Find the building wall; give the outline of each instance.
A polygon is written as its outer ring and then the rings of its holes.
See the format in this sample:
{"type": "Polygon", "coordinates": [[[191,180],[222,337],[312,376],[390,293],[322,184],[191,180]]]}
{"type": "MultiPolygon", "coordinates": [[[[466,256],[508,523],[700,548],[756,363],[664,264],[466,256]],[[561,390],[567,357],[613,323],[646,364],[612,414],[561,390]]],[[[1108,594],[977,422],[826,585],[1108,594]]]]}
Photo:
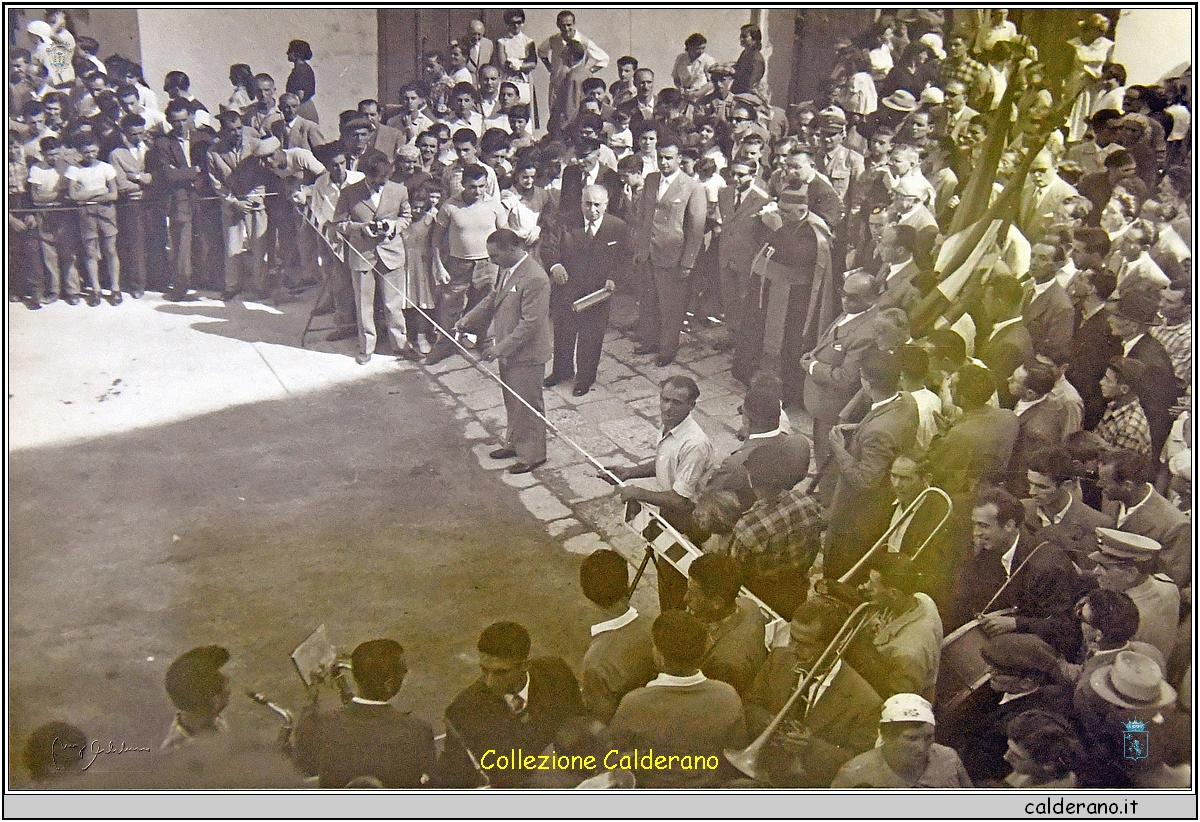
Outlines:
{"type": "Polygon", "coordinates": [[[1191,59],[1192,47],[1191,34],[1196,30],[1193,10],[1185,8],[1168,9],[1160,8],[1130,8],[1121,10],[1116,32],[1113,60],[1126,66],[1129,84],[1155,84],[1168,72],[1191,59]]]}
{"type": "Polygon", "coordinates": [[[274,77],[281,94],[292,65],[285,60],[287,44],[291,39],[305,39],[313,46],[314,58],[311,63],[317,77],[316,101],[323,129],[335,137],[338,111],[353,106],[361,99],[375,97],[377,88],[377,10],[353,8],[288,10],[283,8],[241,9],[158,8],[137,10],[145,77],[158,91],[168,70],[183,70],[192,80],[192,93],[213,111],[233,93],[227,77],[231,63],[248,63],[255,73],[266,72],[274,77]]]}

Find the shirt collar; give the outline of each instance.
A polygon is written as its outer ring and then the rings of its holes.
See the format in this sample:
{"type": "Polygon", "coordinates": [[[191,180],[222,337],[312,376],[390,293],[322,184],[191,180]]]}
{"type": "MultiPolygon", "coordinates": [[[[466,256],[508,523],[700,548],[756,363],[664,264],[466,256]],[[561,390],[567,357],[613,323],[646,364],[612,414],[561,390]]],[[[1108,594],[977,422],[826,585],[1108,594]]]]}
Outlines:
{"type": "Polygon", "coordinates": [[[702,671],[697,671],[695,674],[685,677],[676,676],[665,673],[660,673],[657,678],[648,683],[646,687],[686,687],[699,684],[708,679],[702,671]]]}
{"type": "Polygon", "coordinates": [[[910,260],[906,260],[901,262],[890,264],[889,271],[886,280],[891,281],[893,277],[906,268],[909,264],[910,260]]]}
{"type": "Polygon", "coordinates": [[[875,410],[880,407],[889,403],[896,399],[900,396],[900,392],[896,391],[892,396],[880,401],[871,404],[870,410],[875,410]]]}
{"type": "Polygon", "coordinates": [[[677,179],[681,172],[681,169],[678,169],[670,175],[662,175],[660,179],[660,187],[669,187],[677,179]]]}
{"type": "Polygon", "coordinates": [[[527,672],[525,683],[521,690],[515,694],[506,694],[504,698],[506,703],[512,708],[514,704],[514,698],[520,698],[523,711],[528,705],[528,698],[530,686],[530,677],[527,672]]]}
{"type": "Polygon", "coordinates": [[[664,433],[660,437],[660,442],[673,434],[683,435],[689,431],[694,427],[698,427],[690,411],[688,416],[676,426],[670,430],[664,433]]]}
{"type": "Polygon", "coordinates": [[[1037,692],[1038,688],[1036,687],[1028,691],[1016,694],[1012,694],[1006,693],[1000,700],[999,704],[1003,705],[1016,700],[1033,694],[1037,692]]]}
{"type": "Polygon", "coordinates": [[[776,428],[770,431],[766,432],[750,434],[747,435],[747,441],[758,439],[766,439],[780,435],[782,431],[778,425],[776,428]]]}
{"type": "Polygon", "coordinates": [[[1044,401],[1048,395],[1048,394],[1035,400],[1029,401],[1025,400],[1021,400],[1017,402],[1014,408],[1014,412],[1017,416],[1021,416],[1026,411],[1044,401]]]}
{"type": "Polygon", "coordinates": [[[359,696],[353,696],[351,701],[358,704],[365,705],[382,706],[390,704],[386,701],[379,701],[366,699],[359,696]]]}
{"type": "Polygon", "coordinates": [[[1130,352],[1145,335],[1144,332],[1126,341],[1122,342],[1124,356],[1128,357],[1130,352]]]}
{"type": "Polygon", "coordinates": [[[1127,508],[1124,503],[1121,503],[1120,516],[1122,520],[1146,504],[1153,494],[1153,487],[1147,483],[1147,488],[1145,493],[1141,500],[1132,506],[1127,508]]]}
{"type": "Polygon", "coordinates": [[[991,333],[988,338],[989,341],[995,337],[998,332],[1009,326],[1013,325],[1022,321],[1023,317],[1019,315],[1010,319],[999,322],[993,328],[991,333]]]}
{"type": "Polygon", "coordinates": [[[1053,285],[1057,282],[1054,277],[1043,283],[1038,284],[1035,280],[1032,284],[1032,288],[1034,296],[1039,296],[1049,289],[1053,285]]]}
{"type": "Polygon", "coordinates": [[[615,631],[635,621],[639,615],[637,610],[631,606],[623,615],[591,626],[590,632],[593,637],[605,632],[615,631]]]}
{"type": "Polygon", "coordinates": [[[859,311],[861,312],[850,313],[846,313],[841,320],[837,321],[836,327],[839,327],[845,324],[858,317],[865,312],[859,311]]]}
{"type": "Polygon", "coordinates": [[[1063,519],[1073,502],[1073,497],[1068,493],[1066,503],[1060,511],[1051,518],[1044,513],[1040,507],[1037,512],[1039,518],[1044,526],[1052,524],[1058,524],[1063,519]]]}

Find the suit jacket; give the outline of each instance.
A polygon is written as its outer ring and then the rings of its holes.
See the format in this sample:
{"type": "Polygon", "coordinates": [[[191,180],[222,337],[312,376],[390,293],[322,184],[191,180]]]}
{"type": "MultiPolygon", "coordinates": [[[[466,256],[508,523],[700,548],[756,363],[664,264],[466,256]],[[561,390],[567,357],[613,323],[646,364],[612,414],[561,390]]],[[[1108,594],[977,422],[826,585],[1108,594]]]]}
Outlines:
{"type": "Polygon", "coordinates": [[[1026,511],[1025,526],[1033,536],[1035,542],[1050,541],[1064,551],[1072,561],[1082,568],[1089,568],[1094,564],[1086,556],[1096,550],[1095,528],[1100,527],[1112,528],[1115,523],[1114,517],[1096,510],[1074,498],[1059,522],[1043,525],[1038,515],[1035,500],[1025,499],[1022,503],[1026,511]]]}
{"type": "Polygon", "coordinates": [[[734,186],[726,186],[718,191],[718,209],[721,228],[718,250],[718,262],[721,267],[729,267],[743,273],[748,273],[753,259],[767,239],[767,232],[757,214],[770,200],[770,196],[756,183],[752,183],[736,210],[734,206],[736,191],[734,186]]]}
{"type": "Polygon", "coordinates": [[[964,492],[982,478],[999,477],[1006,469],[1019,434],[1019,420],[1011,410],[995,408],[986,405],[964,413],[941,438],[935,438],[931,445],[927,460],[933,471],[933,483],[953,494],[964,492]]]}
{"type": "MultiPolygon", "coordinates": [[[[1155,490],[1151,490],[1149,499],[1119,526],[1120,530],[1141,535],[1153,539],[1161,544],[1160,560],[1162,569],[1181,589],[1191,584],[1191,530],[1189,518],[1155,490]]],[[[1107,501],[1103,507],[1104,513],[1114,521],[1119,513],[1120,504],[1114,501],[1107,501]]]]}
{"type": "Polygon", "coordinates": [[[1033,341],[1033,347],[1035,351],[1052,355],[1056,352],[1061,356],[1068,351],[1074,333],[1075,321],[1075,310],[1070,298],[1059,283],[1053,282],[1044,292],[1028,300],[1022,311],[1024,322],[1033,341]]]}
{"type": "MultiPolygon", "coordinates": [[[[813,739],[806,754],[799,758],[805,774],[792,783],[774,785],[778,787],[827,787],[843,764],[874,745],[882,699],[854,668],[844,662],[815,704],[808,708],[806,699],[797,700],[787,717],[801,722],[811,731],[813,739]]],[[[796,669],[798,661],[793,645],[773,648],[767,662],[760,670],[752,690],[745,700],[749,733],[757,735],[783,706],[800,683],[796,669]]],[[[773,773],[788,771],[783,749],[768,748],[771,755],[781,760],[780,767],[768,768],[773,773]]]]}
{"type": "Polygon", "coordinates": [[[809,376],[804,379],[803,392],[804,406],[814,418],[835,422],[844,407],[860,389],[859,363],[865,351],[874,345],[874,320],[878,312],[872,307],[840,326],[836,325],[843,315],[822,332],[814,349],[803,357],[801,363],[808,371],[807,365],[810,360],[816,361],[809,376]]]}
{"type": "MultiPolygon", "coordinates": [[[[520,717],[512,713],[506,701],[492,692],[479,679],[460,693],[446,710],[447,735],[446,746],[439,764],[442,782],[449,786],[475,785],[479,780],[463,747],[464,742],[477,759],[490,749],[504,754],[517,748],[530,755],[538,755],[551,743],[564,719],[585,714],[576,678],[562,659],[546,657],[530,659],[528,703],[520,717]]],[[[530,772],[493,769],[488,772],[493,785],[500,787],[520,787],[530,772]]]]}
{"type": "Polygon", "coordinates": [[[433,735],[429,724],[389,705],[366,705],[352,702],[343,708],[333,712],[318,712],[314,707],[306,708],[299,719],[294,735],[296,764],[307,774],[319,776],[321,788],[344,788],[354,777],[369,775],[377,777],[385,788],[417,788],[423,786],[422,777],[433,774],[435,761],[433,735]]]}
{"type": "Polygon", "coordinates": [[[382,187],[378,206],[372,206],[369,199],[374,193],[365,179],[344,188],[339,199],[333,220],[339,227],[339,232],[358,253],[347,251],[347,264],[352,271],[365,271],[374,268],[381,273],[404,268],[406,259],[402,232],[411,225],[411,213],[407,190],[404,185],[388,181],[382,187]],[[366,224],[381,220],[391,221],[395,227],[382,237],[372,236],[365,231],[366,224]]]}
{"type": "Polygon", "coordinates": [[[922,274],[914,259],[910,261],[888,280],[890,266],[885,263],[876,279],[881,289],[880,296],[875,300],[875,305],[880,311],[894,307],[899,307],[909,313],[920,299],[920,292],[913,280],[922,274]]]}
{"type": "Polygon", "coordinates": [[[240,146],[235,146],[224,137],[219,136],[208,146],[208,165],[209,179],[215,192],[220,196],[230,195],[241,198],[250,195],[263,195],[273,176],[261,161],[281,145],[276,137],[261,138],[251,128],[243,127],[240,146]]]}
{"type": "Polygon", "coordinates": [[[1092,430],[1101,418],[1107,403],[1100,392],[1099,383],[1112,357],[1120,355],[1122,351],[1121,342],[1111,332],[1108,322],[1108,311],[1102,308],[1089,318],[1082,321],[1072,340],[1066,377],[1079,393],[1084,404],[1082,429],[1092,430]]]}
{"type": "Polygon", "coordinates": [[[109,162],[117,172],[117,182],[118,192],[122,200],[139,200],[143,198],[145,189],[153,184],[153,180],[148,183],[133,182],[128,175],[146,173],[146,164],[153,149],[148,143],[146,149],[140,161],[136,159],[129,147],[121,146],[113,150],[109,157],[109,162]]]}
{"type": "MultiPolygon", "coordinates": [[[[558,213],[560,230],[584,225],[584,219],[581,205],[583,186],[583,169],[578,165],[570,165],[563,169],[558,213]]],[[[610,203],[615,202],[622,194],[623,186],[619,177],[615,171],[601,165],[597,178],[597,184],[602,186],[607,190],[610,203]]]]}
{"type": "Polygon", "coordinates": [[[153,178],[154,187],[158,196],[166,199],[169,216],[176,221],[191,222],[196,204],[195,197],[207,184],[207,152],[210,138],[193,130],[189,139],[190,165],[179,142],[170,135],[163,135],[156,138],[146,158],[146,165],[153,178]]]}
{"type": "Polygon", "coordinates": [[[709,648],[699,666],[709,678],[729,683],[741,695],[749,689],[759,668],[766,659],[765,633],[766,623],[758,607],[750,603],[738,602],[736,611],[725,620],[709,627],[709,648]]]}
{"type": "Polygon", "coordinates": [[[1061,444],[1065,440],[1066,408],[1058,399],[1048,395],[1041,401],[1018,416],[1019,430],[1018,437],[1009,461],[1008,472],[1020,484],[1024,479],[1029,457],[1038,451],[1061,444]]]}
{"type": "Polygon", "coordinates": [[[1012,408],[1016,401],[1008,389],[1006,382],[1018,366],[1031,359],[1033,354],[1032,338],[1024,321],[1019,321],[1003,328],[989,339],[976,342],[976,356],[986,364],[996,379],[998,396],[1002,407],[1012,408]]]}
{"type": "Polygon", "coordinates": [[[1076,189],[1064,180],[1055,175],[1051,182],[1038,195],[1031,179],[1027,180],[1022,190],[1017,222],[1017,226],[1032,245],[1040,242],[1045,235],[1063,201],[1072,196],[1078,196],[1076,189]]]}
{"type": "Polygon", "coordinates": [[[284,148],[303,148],[313,152],[326,142],[317,124],[302,117],[296,116],[289,125],[282,118],[272,123],[272,132],[280,141],[284,148]]]}
{"type": "Polygon", "coordinates": [[[1170,358],[1160,342],[1147,332],[1131,349],[1128,356],[1142,362],[1146,367],[1143,383],[1138,392],[1141,403],[1149,424],[1152,444],[1152,453],[1157,457],[1161,452],[1173,422],[1170,411],[1182,392],[1170,358]]]}
{"type": "Polygon", "coordinates": [[[845,453],[836,451],[837,482],[831,506],[831,529],[844,534],[848,530],[858,536],[871,530],[867,523],[888,515],[887,503],[893,498],[889,477],[889,470],[894,458],[914,446],[918,424],[918,413],[915,400],[909,394],[901,392],[892,400],[867,412],[849,440],[845,453]]]}
{"type": "Polygon", "coordinates": [[[513,363],[542,364],[550,360],[553,349],[549,308],[551,288],[549,278],[540,264],[531,255],[527,255],[507,277],[498,278],[496,288],[462,319],[463,327],[481,330],[490,321],[498,357],[513,363]]]}
{"type": "Polygon", "coordinates": [[[568,303],[604,287],[607,280],[618,281],[629,270],[631,255],[629,230],[624,220],[605,214],[594,237],[588,235],[583,225],[563,228],[553,240],[547,242],[542,249],[542,263],[547,269],[557,263],[563,265],[568,274],[568,282],[563,286],[554,285],[554,293],[563,303],[563,308],[570,311],[568,303]]]}
{"type": "Polygon", "coordinates": [[[383,153],[390,161],[394,161],[397,148],[406,144],[407,138],[402,131],[384,124],[379,124],[367,148],[373,148],[383,153]]]}
{"type": "Polygon", "coordinates": [[[641,214],[643,218],[634,229],[635,252],[657,267],[666,268],[680,267],[690,269],[694,267],[703,241],[707,211],[707,199],[703,186],[697,181],[679,172],[660,200],[657,195],[661,178],[661,172],[653,172],[646,178],[642,193],[641,214]]]}

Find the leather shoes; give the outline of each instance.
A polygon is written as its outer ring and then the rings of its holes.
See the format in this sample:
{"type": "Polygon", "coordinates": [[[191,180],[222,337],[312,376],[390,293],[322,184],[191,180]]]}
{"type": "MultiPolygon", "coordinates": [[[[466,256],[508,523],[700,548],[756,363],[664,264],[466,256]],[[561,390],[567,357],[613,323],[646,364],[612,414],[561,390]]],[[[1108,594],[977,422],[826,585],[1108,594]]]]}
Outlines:
{"type": "Polygon", "coordinates": [[[550,388],[569,378],[561,377],[555,374],[552,374],[543,380],[543,388],[550,388]]]}
{"type": "Polygon", "coordinates": [[[425,364],[432,365],[437,363],[453,355],[456,351],[452,343],[442,339],[435,343],[429,353],[425,358],[425,364]]]}
{"type": "Polygon", "coordinates": [[[34,296],[25,300],[25,304],[29,310],[39,310],[42,308],[43,304],[40,298],[34,296]]]}
{"type": "Polygon", "coordinates": [[[410,345],[405,345],[396,355],[396,359],[401,360],[415,362],[420,361],[422,358],[419,352],[410,345]]]}
{"type": "Polygon", "coordinates": [[[501,447],[488,453],[489,458],[497,460],[508,459],[516,457],[518,453],[514,450],[506,447],[501,447]]]}
{"type": "Polygon", "coordinates": [[[90,292],[85,299],[88,306],[93,307],[98,307],[101,303],[101,299],[100,295],[94,292],[90,292]]]}
{"type": "Polygon", "coordinates": [[[110,299],[110,303],[114,306],[121,304],[123,302],[123,298],[122,293],[118,290],[114,290],[111,294],[110,299]]]}
{"type": "Polygon", "coordinates": [[[65,296],[64,300],[67,304],[73,306],[78,305],[80,301],[80,297],[76,294],[65,296]]]}
{"type": "Polygon", "coordinates": [[[349,327],[336,329],[324,337],[325,341],[330,342],[335,342],[351,338],[357,336],[357,329],[349,327]]]}
{"type": "Polygon", "coordinates": [[[661,368],[670,365],[675,359],[674,355],[659,354],[655,359],[655,365],[661,368]]]}
{"type": "Polygon", "coordinates": [[[633,353],[636,355],[645,355],[658,352],[659,349],[657,345],[645,344],[639,344],[634,349],[633,353]]]}
{"type": "Polygon", "coordinates": [[[591,386],[589,385],[575,385],[572,391],[572,395],[575,397],[582,397],[589,393],[591,386]]]}
{"type": "Polygon", "coordinates": [[[368,353],[358,353],[355,358],[357,363],[361,365],[364,365],[370,362],[372,358],[372,354],[368,353]]]}
{"type": "Polygon", "coordinates": [[[240,293],[240,289],[225,289],[221,294],[221,300],[226,301],[232,300],[240,293]]]}
{"type": "Polygon", "coordinates": [[[134,299],[140,299],[144,294],[144,290],[136,289],[131,292],[131,297],[134,299]]]}
{"type": "Polygon", "coordinates": [[[181,290],[172,290],[164,294],[164,299],[171,302],[192,302],[197,301],[201,298],[198,293],[181,290]]]}
{"type": "Polygon", "coordinates": [[[513,475],[527,473],[544,464],[547,460],[543,459],[532,463],[517,462],[506,469],[506,473],[513,475]]]}

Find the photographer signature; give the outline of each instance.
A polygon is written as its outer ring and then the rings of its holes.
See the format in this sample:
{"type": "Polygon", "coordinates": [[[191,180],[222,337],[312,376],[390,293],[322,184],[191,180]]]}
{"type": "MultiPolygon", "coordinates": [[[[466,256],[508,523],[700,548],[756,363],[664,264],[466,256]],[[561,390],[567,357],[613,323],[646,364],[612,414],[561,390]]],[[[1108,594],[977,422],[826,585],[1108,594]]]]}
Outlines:
{"type": "Polygon", "coordinates": [[[128,746],[123,740],[119,744],[109,740],[106,747],[98,740],[93,740],[86,746],[75,743],[61,741],[57,736],[51,743],[51,758],[57,770],[63,770],[56,757],[58,753],[72,751],[71,756],[84,760],[90,754],[91,758],[87,760],[82,770],[87,770],[96,760],[99,756],[109,754],[121,754],[131,752],[142,752],[149,753],[151,749],[147,747],[128,746]]]}

